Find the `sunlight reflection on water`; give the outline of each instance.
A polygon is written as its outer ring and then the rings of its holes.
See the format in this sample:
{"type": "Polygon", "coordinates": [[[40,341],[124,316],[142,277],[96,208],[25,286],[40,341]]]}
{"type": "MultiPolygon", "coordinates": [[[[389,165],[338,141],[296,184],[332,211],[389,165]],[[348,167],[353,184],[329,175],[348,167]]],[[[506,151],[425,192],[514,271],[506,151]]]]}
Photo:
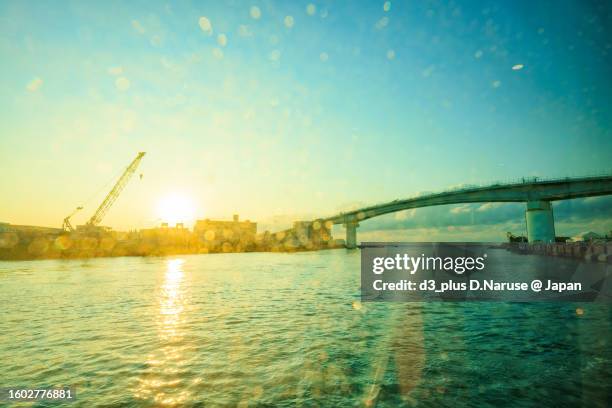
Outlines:
{"type": "Polygon", "coordinates": [[[172,406],[180,405],[189,400],[191,393],[186,389],[176,388],[184,381],[180,376],[182,366],[186,365],[186,360],[182,353],[186,347],[183,342],[184,332],[182,328],[183,321],[181,315],[185,308],[186,299],[182,285],[184,274],[183,268],[184,259],[173,259],[166,262],[166,270],[163,281],[159,289],[159,310],[158,335],[160,346],[158,351],[148,356],[146,364],[150,366],[151,370],[146,372],[138,381],[138,386],[134,393],[135,398],[152,400],[157,404],[172,406]]]}
{"type": "MultiPolygon", "coordinates": [[[[314,253],[186,255],[179,258],[128,258],[0,263],[0,300],[4,314],[0,322],[0,382],[9,386],[76,385],[78,396],[72,407],[108,406],[145,407],[177,406],[372,406],[376,407],[469,405],[501,406],[520,391],[525,399],[513,405],[575,405],[583,399],[602,402],[610,373],[609,345],[610,307],[606,305],[559,303],[523,304],[484,302],[452,303],[360,303],[359,252],[339,250],[314,253]],[[550,396],[546,390],[565,390],[550,396]]],[[[532,258],[521,256],[520,262],[529,262],[532,258]]]]}

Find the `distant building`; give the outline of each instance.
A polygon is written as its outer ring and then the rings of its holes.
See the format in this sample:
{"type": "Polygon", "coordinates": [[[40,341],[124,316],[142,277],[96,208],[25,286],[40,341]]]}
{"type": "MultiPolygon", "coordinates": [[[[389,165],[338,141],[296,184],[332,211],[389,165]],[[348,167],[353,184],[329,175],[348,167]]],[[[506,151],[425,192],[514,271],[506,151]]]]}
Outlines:
{"type": "Polygon", "coordinates": [[[188,229],[184,227],[182,223],[177,223],[175,227],[169,227],[167,223],[162,223],[160,227],[139,230],[140,238],[150,243],[163,247],[188,247],[193,246],[193,235],[188,229]]]}
{"type": "Polygon", "coordinates": [[[22,225],[16,225],[3,222],[0,222],[0,232],[11,232],[29,234],[59,234],[64,231],[60,228],[44,227],[40,226],[22,225]]]}
{"type": "Polygon", "coordinates": [[[285,230],[272,233],[266,232],[258,237],[258,242],[263,249],[273,251],[285,251],[304,250],[333,247],[337,244],[333,239],[331,232],[332,223],[328,221],[319,220],[310,221],[295,221],[292,228],[285,230]]]}
{"type": "Polygon", "coordinates": [[[602,237],[601,235],[591,231],[588,232],[582,235],[582,237],[581,237],[583,241],[592,241],[602,239],[602,237]]]}
{"type": "Polygon", "coordinates": [[[231,221],[205,219],[196,221],[194,228],[194,234],[198,236],[201,243],[212,251],[220,250],[227,252],[246,250],[254,246],[257,229],[257,223],[248,220],[242,221],[239,220],[239,215],[236,214],[231,221]]]}
{"type": "Polygon", "coordinates": [[[155,227],[151,228],[143,229],[140,230],[140,234],[144,237],[150,237],[158,235],[166,235],[170,233],[179,233],[181,234],[190,231],[187,229],[185,229],[182,223],[177,223],[174,227],[170,227],[167,222],[162,222],[159,227],[155,227]]]}
{"type": "Polygon", "coordinates": [[[314,221],[298,221],[294,222],[293,229],[295,236],[301,245],[305,247],[312,246],[319,247],[326,244],[332,239],[331,230],[331,222],[324,222],[321,220],[316,220],[314,221]]]}

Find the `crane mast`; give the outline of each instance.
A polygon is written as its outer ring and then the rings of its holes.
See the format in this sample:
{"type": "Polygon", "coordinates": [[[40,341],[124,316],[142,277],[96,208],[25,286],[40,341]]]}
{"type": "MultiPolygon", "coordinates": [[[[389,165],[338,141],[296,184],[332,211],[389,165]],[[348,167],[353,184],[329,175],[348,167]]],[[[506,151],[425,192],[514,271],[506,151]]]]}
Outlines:
{"type": "Polygon", "coordinates": [[[106,213],[120,194],[136,170],[145,153],[146,152],[139,152],[136,157],[125,170],[117,182],[97,209],[93,216],[87,221],[86,226],[89,227],[95,227],[101,222],[106,213]]]}

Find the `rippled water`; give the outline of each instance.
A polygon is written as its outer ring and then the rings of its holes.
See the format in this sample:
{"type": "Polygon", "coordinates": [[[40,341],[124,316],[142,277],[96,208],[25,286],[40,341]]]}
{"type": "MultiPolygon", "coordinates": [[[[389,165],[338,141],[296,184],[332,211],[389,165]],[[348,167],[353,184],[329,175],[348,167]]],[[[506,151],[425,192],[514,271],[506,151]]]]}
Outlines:
{"type": "Polygon", "coordinates": [[[128,258],[0,263],[0,386],[76,386],[78,399],[69,406],[351,406],[374,405],[382,407],[409,406],[562,406],[566,405],[607,406],[612,374],[610,339],[611,308],[607,305],[555,303],[454,303],[403,304],[359,303],[359,251],[334,250],[313,253],[196,255],[167,258],[128,258]]]}

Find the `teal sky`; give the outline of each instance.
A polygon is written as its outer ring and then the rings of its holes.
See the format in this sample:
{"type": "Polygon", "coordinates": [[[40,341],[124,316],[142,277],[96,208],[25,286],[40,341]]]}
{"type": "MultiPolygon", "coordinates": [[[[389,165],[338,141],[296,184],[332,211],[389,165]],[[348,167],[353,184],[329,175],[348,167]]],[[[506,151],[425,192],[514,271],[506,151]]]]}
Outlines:
{"type": "Polygon", "coordinates": [[[229,217],[234,212],[259,221],[331,214],[350,205],[369,204],[462,184],[477,184],[531,176],[550,177],[609,172],[612,161],[612,20],[609,3],[569,1],[463,2],[352,1],[316,2],[83,2],[1,1],[0,6],[0,198],[0,221],[26,224],[57,225],[78,204],[86,204],[77,224],[91,215],[112,181],[139,151],[148,152],[142,163],[143,180],[133,179],[103,222],[116,228],[137,228],[158,223],[157,203],[169,195],[178,195],[193,203],[195,217],[229,217]]]}

